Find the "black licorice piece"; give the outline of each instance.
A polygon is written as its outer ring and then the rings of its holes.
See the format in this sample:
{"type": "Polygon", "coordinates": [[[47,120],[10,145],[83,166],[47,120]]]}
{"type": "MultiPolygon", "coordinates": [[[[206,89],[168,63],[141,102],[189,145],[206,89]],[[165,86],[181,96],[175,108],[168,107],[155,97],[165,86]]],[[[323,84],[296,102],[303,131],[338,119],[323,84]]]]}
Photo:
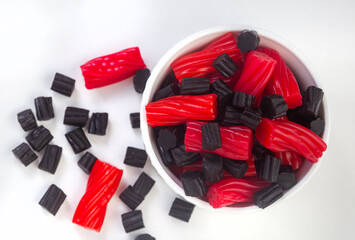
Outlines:
{"type": "Polygon", "coordinates": [[[249,107],[250,109],[253,105],[255,100],[255,96],[241,92],[235,91],[233,97],[232,102],[232,106],[240,108],[244,108],[249,107]]]}
{"type": "Polygon", "coordinates": [[[62,204],[66,198],[66,194],[59,188],[54,184],[52,184],[48,189],[40,201],[39,204],[40,205],[47,210],[53,215],[55,216],[62,204]]]}
{"type": "Polygon", "coordinates": [[[133,190],[138,194],[143,197],[144,197],[149,193],[153,186],[154,186],[155,182],[151,177],[144,172],[142,172],[138,178],[133,186],[133,190]]]}
{"type": "Polygon", "coordinates": [[[171,150],[171,153],[176,165],[179,166],[185,166],[198,161],[201,160],[201,156],[199,153],[195,152],[186,152],[185,150],[185,146],[183,145],[180,146],[171,150]]]}
{"type": "Polygon", "coordinates": [[[180,95],[201,95],[208,94],[209,92],[210,87],[209,84],[209,79],[207,78],[182,78],[180,89],[180,95]]]}
{"type": "Polygon", "coordinates": [[[217,96],[217,100],[218,104],[223,105],[224,105],[228,104],[230,100],[231,100],[233,95],[233,90],[229,87],[230,86],[220,79],[219,79],[210,84],[210,91],[211,93],[215,93],[217,96]]]}
{"type": "Polygon", "coordinates": [[[169,212],[169,215],[175,218],[185,222],[189,222],[191,216],[193,212],[195,205],[192,204],[188,202],[178,198],[175,198],[175,199],[173,202],[169,212]]]}
{"type": "Polygon", "coordinates": [[[78,164],[78,165],[85,173],[90,174],[91,171],[97,159],[94,155],[89,152],[87,152],[79,159],[78,164]]]}
{"type": "Polygon", "coordinates": [[[177,138],[173,132],[168,128],[163,128],[159,130],[159,134],[157,140],[157,144],[163,148],[165,150],[167,150],[175,148],[177,144],[177,138]]]}
{"type": "Polygon", "coordinates": [[[40,127],[35,128],[26,138],[27,141],[32,148],[33,149],[38,152],[42,150],[53,138],[49,130],[42,126],[38,126],[40,127]]]}
{"type": "Polygon", "coordinates": [[[168,85],[158,90],[154,95],[152,103],[153,102],[154,102],[168,97],[176,95],[174,93],[173,85],[171,84],[168,85]]]}
{"type": "Polygon", "coordinates": [[[288,106],[284,99],[281,95],[277,94],[273,94],[271,95],[267,95],[262,98],[260,106],[261,106],[263,116],[270,119],[275,119],[286,115],[287,114],[288,106]]]}
{"type": "Polygon", "coordinates": [[[243,112],[240,118],[240,122],[244,125],[254,130],[256,129],[259,124],[261,120],[261,112],[257,110],[250,108],[246,107],[243,112]]]}
{"type": "Polygon", "coordinates": [[[132,147],[127,147],[126,153],[124,161],[124,164],[135,167],[142,168],[143,168],[147,160],[147,154],[145,150],[132,147]]]}
{"type": "Polygon", "coordinates": [[[308,87],[304,96],[302,100],[303,100],[303,104],[301,107],[301,111],[303,116],[311,118],[315,118],[317,117],[324,93],[321,89],[314,86],[309,86],[311,87],[308,87]]]}
{"type": "Polygon", "coordinates": [[[267,148],[260,143],[256,138],[254,138],[253,149],[252,147],[252,152],[256,158],[260,158],[259,159],[263,157],[266,152],[268,151],[267,148]]]}
{"type": "Polygon", "coordinates": [[[135,75],[133,78],[134,88],[137,93],[143,93],[146,85],[147,80],[150,76],[150,70],[146,68],[147,69],[141,69],[137,70],[135,75]]]}
{"type": "Polygon", "coordinates": [[[54,118],[54,113],[52,101],[52,97],[39,97],[34,100],[36,110],[36,114],[38,121],[47,120],[54,118]]]}
{"type": "Polygon", "coordinates": [[[240,120],[243,110],[241,109],[230,106],[227,106],[224,113],[223,119],[221,123],[221,125],[226,126],[235,126],[242,125],[241,121],[240,120]]]}
{"type": "Polygon", "coordinates": [[[181,180],[186,197],[187,196],[201,197],[205,195],[207,193],[208,189],[208,188],[203,178],[202,172],[200,171],[187,171],[181,175],[181,180]]]}
{"type": "Polygon", "coordinates": [[[89,117],[89,110],[84,109],[80,108],[72,107],[67,107],[65,111],[64,119],[63,123],[66,125],[68,125],[80,127],[85,127],[89,117]]]}
{"type": "Polygon", "coordinates": [[[91,134],[100,135],[104,135],[106,134],[106,130],[108,123],[108,113],[93,113],[90,120],[88,132],[91,134]]]}
{"type": "Polygon", "coordinates": [[[29,146],[28,144],[23,142],[24,143],[22,143],[14,149],[12,151],[16,158],[20,160],[25,166],[27,166],[37,159],[38,157],[32,150],[29,146]]]}
{"type": "Polygon", "coordinates": [[[320,119],[322,118],[317,118],[317,119],[311,122],[309,128],[309,129],[315,133],[319,136],[324,132],[325,124],[324,120],[320,119]]]}
{"type": "Polygon", "coordinates": [[[34,115],[31,109],[27,109],[17,114],[17,119],[24,131],[28,131],[34,129],[38,126],[34,115]]]}
{"type": "Polygon", "coordinates": [[[148,234],[142,234],[138,236],[134,239],[137,240],[155,240],[157,239],[148,234]]]}
{"type": "Polygon", "coordinates": [[[223,168],[223,164],[222,157],[216,154],[208,153],[209,154],[205,154],[202,160],[202,171],[205,181],[208,181],[212,183],[216,183],[220,181],[223,177],[224,173],[223,168]]]}
{"type": "Polygon", "coordinates": [[[75,80],[62,74],[58,73],[56,73],[52,84],[51,89],[52,90],[56,92],[69,97],[71,96],[75,86],[75,80]]]}
{"type": "Polygon", "coordinates": [[[62,148],[56,145],[48,145],[46,149],[43,157],[38,167],[42,170],[48,172],[52,174],[55,174],[56,170],[60,160],[62,153],[62,148]]]}
{"type": "Polygon", "coordinates": [[[140,195],[133,190],[132,186],[128,186],[119,196],[119,197],[130,209],[134,210],[144,201],[144,197],[140,195]]]}
{"type": "Polygon", "coordinates": [[[238,179],[243,178],[248,169],[248,163],[247,161],[237,160],[227,158],[223,158],[223,168],[234,177],[238,179]]]}
{"type": "Polygon", "coordinates": [[[277,184],[282,188],[285,190],[287,190],[296,185],[297,181],[295,172],[291,165],[281,165],[279,174],[277,180],[277,184]]]}
{"type": "Polygon", "coordinates": [[[82,128],[77,128],[65,134],[65,136],[72,148],[75,154],[79,153],[90,148],[91,146],[91,145],[84,132],[82,128]]]}
{"type": "Polygon", "coordinates": [[[224,53],[220,55],[213,61],[212,66],[221,74],[225,77],[229,77],[233,76],[236,71],[237,71],[239,67],[234,61],[227,53],[224,53]]]}
{"type": "Polygon", "coordinates": [[[238,35],[237,39],[238,39],[237,43],[237,47],[239,48],[242,53],[248,52],[257,48],[260,41],[260,39],[257,32],[252,30],[253,31],[245,30],[244,30],[238,35]]]}
{"type": "Polygon", "coordinates": [[[130,119],[131,127],[134,128],[140,128],[140,113],[138,112],[134,112],[136,113],[130,113],[130,119]]]}
{"type": "Polygon", "coordinates": [[[171,150],[167,150],[167,151],[162,148],[163,147],[158,146],[158,148],[163,164],[167,167],[173,166],[175,163],[175,162],[170,151],[171,150]]]}
{"type": "Polygon", "coordinates": [[[278,177],[281,163],[281,160],[268,154],[264,156],[264,158],[260,160],[259,167],[258,175],[259,177],[269,181],[272,182],[276,182],[278,177]]]}
{"type": "Polygon", "coordinates": [[[217,149],[222,147],[222,143],[219,125],[218,123],[206,123],[208,124],[201,125],[202,139],[202,149],[210,151],[213,151],[217,149]]]}
{"type": "Polygon", "coordinates": [[[124,227],[126,233],[128,233],[145,227],[143,222],[142,211],[140,210],[134,210],[136,211],[131,211],[121,215],[123,227],[124,227]]]}
{"type": "Polygon", "coordinates": [[[179,146],[184,144],[185,135],[186,131],[186,124],[185,123],[183,124],[178,125],[174,126],[173,125],[172,132],[176,137],[177,143],[177,145],[175,146],[179,146]]]}
{"type": "Polygon", "coordinates": [[[263,209],[267,207],[279,199],[283,196],[283,189],[277,184],[275,183],[257,192],[253,195],[254,203],[254,204],[263,209]]]}

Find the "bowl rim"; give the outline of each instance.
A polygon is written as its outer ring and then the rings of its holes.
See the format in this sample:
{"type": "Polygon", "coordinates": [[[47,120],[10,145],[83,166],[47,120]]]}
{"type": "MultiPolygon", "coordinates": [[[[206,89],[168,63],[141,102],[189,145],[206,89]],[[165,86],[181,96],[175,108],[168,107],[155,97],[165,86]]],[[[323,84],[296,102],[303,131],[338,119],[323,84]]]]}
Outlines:
{"type": "MultiPolygon", "coordinates": [[[[297,48],[293,44],[276,34],[262,28],[246,25],[228,25],[210,28],[200,31],[188,36],[181,40],[168,50],[158,62],[154,68],[147,82],[145,90],[142,98],[140,112],[140,126],[144,145],[152,164],[158,173],[173,191],[181,196],[189,202],[201,208],[216,212],[234,212],[243,213],[254,212],[262,210],[256,206],[236,207],[226,207],[215,209],[210,206],[207,202],[194,197],[190,197],[185,195],[183,190],[167,173],[155,154],[149,134],[149,127],[146,120],[146,116],[145,105],[149,103],[149,99],[152,94],[152,88],[155,80],[161,71],[165,66],[174,56],[178,52],[186,46],[199,39],[214,34],[241,31],[245,29],[255,30],[260,35],[276,42],[288,50],[304,64],[304,66],[309,72],[317,86],[323,89],[322,85],[319,81],[319,76],[306,56],[297,48]]],[[[319,167],[322,160],[326,155],[326,150],[316,164],[313,164],[301,180],[294,187],[287,191],[281,199],[267,208],[268,209],[273,207],[283,200],[293,196],[314,174],[319,167]]],[[[326,95],[324,95],[322,104],[323,104],[325,127],[322,139],[328,146],[331,122],[330,115],[330,110],[326,95]]]]}

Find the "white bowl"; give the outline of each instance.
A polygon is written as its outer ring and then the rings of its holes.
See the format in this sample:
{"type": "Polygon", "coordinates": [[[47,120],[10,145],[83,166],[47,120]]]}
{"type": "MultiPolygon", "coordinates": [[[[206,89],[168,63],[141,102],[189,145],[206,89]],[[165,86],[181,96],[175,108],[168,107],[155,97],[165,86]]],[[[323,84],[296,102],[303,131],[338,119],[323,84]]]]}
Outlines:
{"type": "MultiPolygon", "coordinates": [[[[170,65],[175,59],[200,49],[216,38],[228,32],[239,32],[245,29],[256,30],[260,37],[260,42],[259,46],[272,48],[278,51],[287,64],[293,71],[300,85],[300,89],[305,89],[309,86],[313,85],[322,88],[320,80],[309,62],[299,50],[291,44],[280,37],[263,29],[242,25],[230,26],[217,27],[198,32],[184,39],[171,48],[160,60],[154,68],[150,77],[147,82],[142,101],[140,114],[141,122],[140,122],[144,145],[154,167],[167,184],[178,194],[182,196],[188,201],[199,207],[214,211],[231,212],[250,212],[260,210],[257,206],[235,207],[227,207],[216,209],[212,208],[208,202],[192,197],[185,196],[181,182],[168,168],[163,165],[159,152],[156,145],[151,127],[147,124],[145,107],[152,99],[154,94],[158,89],[164,79],[171,69],[170,65]]],[[[314,173],[323,159],[319,159],[318,163],[312,164],[308,161],[304,161],[303,165],[297,172],[298,183],[284,194],[285,195],[271,206],[274,206],[299,190],[314,173]]],[[[325,128],[322,138],[327,144],[330,132],[330,115],[326,97],[324,96],[320,112],[320,116],[325,120],[325,128]]]]}

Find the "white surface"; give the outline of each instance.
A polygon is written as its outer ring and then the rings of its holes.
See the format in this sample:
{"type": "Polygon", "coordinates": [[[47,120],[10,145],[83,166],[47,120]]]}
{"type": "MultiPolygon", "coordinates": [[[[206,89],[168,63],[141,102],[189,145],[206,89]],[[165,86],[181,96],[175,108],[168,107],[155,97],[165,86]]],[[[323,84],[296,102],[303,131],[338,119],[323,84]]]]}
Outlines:
{"type": "Polygon", "coordinates": [[[355,233],[353,226],[355,213],[355,186],[353,150],[353,141],[355,116],[354,107],[355,74],[353,70],[355,51],[353,44],[355,40],[354,18],[355,1],[271,1],[263,3],[259,1],[213,1],[212,5],[204,1],[96,1],[26,1],[2,0],[0,4],[0,61],[1,71],[0,78],[2,93],[0,97],[1,123],[0,152],[1,156],[0,179],[0,239],[133,239],[140,233],[147,232],[160,239],[352,239],[355,233]],[[88,108],[92,111],[109,111],[110,117],[109,134],[105,137],[87,135],[93,146],[91,150],[98,157],[117,166],[126,168],[118,193],[134,181],[141,170],[122,166],[126,146],[143,147],[139,131],[130,129],[128,113],[139,110],[140,96],[134,92],[131,79],[111,87],[90,91],[84,89],[79,66],[88,59],[135,45],[140,46],[144,60],[151,69],[159,59],[175,42],[196,31],[213,26],[240,23],[258,26],[277,33],[297,46],[310,59],[322,80],[332,111],[332,128],[330,144],[322,164],[311,180],[297,194],[276,206],[261,212],[246,214],[215,214],[196,208],[189,224],[171,218],[167,214],[175,195],[162,181],[148,163],[144,170],[157,180],[157,184],[140,207],[147,228],[125,235],[119,216],[128,210],[116,195],[111,200],[104,225],[101,233],[85,230],[71,223],[71,218],[78,202],[84,192],[87,178],[75,164],[79,156],[74,155],[64,137],[67,128],[61,124],[65,107],[71,105],[88,108]],[[33,99],[40,95],[53,96],[56,118],[42,123],[51,129],[55,137],[53,143],[63,146],[63,155],[56,174],[51,175],[39,170],[36,163],[26,168],[11,155],[11,150],[23,140],[25,135],[16,121],[16,113],[28,107],[33,108],[33,99]],[[68,197],[55,218],[37,204],[47,188],[53,182],[64,190],[68,197]],[[73,97],[67,98],[49,90],[54,72],[61,72],[78,80],[73,97]]]}

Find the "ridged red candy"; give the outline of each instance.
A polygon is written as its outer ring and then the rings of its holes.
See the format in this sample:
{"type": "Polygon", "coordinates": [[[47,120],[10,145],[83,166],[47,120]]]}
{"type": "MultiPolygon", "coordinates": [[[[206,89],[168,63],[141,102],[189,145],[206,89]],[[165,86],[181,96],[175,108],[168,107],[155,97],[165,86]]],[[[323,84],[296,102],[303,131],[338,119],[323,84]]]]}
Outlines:
{"type": "Polygon", "coordinates": [[[302,164],[304,160],[302,156],[299,154],[294,152],[288,151],[284,151],[286,152],[275,152],[274,155],[276,157],[280,159],[281,159],[281,164],[284,165],[291,165],[294,170],[295,170],[299,169],[302,164]]]}

